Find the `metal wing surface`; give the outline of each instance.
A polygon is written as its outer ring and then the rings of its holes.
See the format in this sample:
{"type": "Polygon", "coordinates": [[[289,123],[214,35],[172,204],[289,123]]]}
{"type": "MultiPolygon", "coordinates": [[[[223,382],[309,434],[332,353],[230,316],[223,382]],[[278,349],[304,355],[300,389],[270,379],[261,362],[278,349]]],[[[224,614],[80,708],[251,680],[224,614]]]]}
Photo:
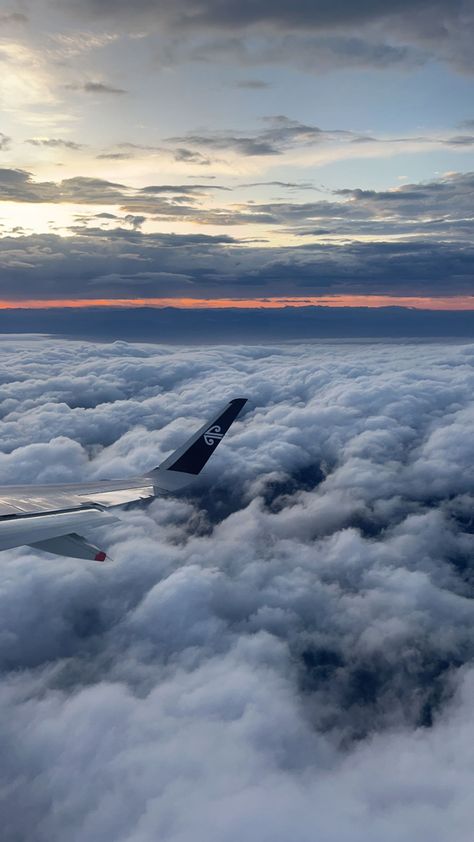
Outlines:
{"type": "Polygon", "coordinates": [[[35,546],[50,552],[82,558],[94,558],[105,561],[105,554],[78,534],[77,529],[88,529],[111,522],[111,516],[106,513],[109,508],[179,490],[195,480],[246,403],[246,399],[240,398],[231,401],[163,462],[146,475],[120,480],[103,480],[94,482],[71,484],[6,486],[0,487],[0,550],[23,545],[35,546]]]}

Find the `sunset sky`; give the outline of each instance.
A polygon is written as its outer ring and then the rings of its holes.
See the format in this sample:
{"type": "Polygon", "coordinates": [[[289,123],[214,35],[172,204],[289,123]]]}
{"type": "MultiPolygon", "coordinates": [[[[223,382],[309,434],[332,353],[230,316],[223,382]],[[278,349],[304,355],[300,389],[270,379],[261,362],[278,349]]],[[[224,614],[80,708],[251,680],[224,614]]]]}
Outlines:
{"type": "Polygon", "coordinates": [[[159,0],[24,0],[17,2],[0,2],[0,156],[1,307],[114,301],[192,306],[229,306],[229,299],[240,299],[252,306],[283,306],[293,303],[356,304],[395,304],[442,309],[473,309],[474,125],[472,26],[474,19],[472,2],[460,0],[292,2],[192,0],[164,3],[159,0]]]}
{"type": "Polygon", "coordinates": [[[474,0],[0,0],[0,575],[0,842],[473,842],[474,806],[474,0]],[[242,410],[214,455],[237,406],[242,410]],[[145,488],[147,499],[123,503],[145,488]]]}

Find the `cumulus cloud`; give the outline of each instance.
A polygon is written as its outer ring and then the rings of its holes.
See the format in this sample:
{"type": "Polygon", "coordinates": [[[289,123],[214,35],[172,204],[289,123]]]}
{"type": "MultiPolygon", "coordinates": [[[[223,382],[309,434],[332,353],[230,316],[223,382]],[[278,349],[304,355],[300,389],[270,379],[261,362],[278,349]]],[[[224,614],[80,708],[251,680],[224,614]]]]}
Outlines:
{"type": "Polygon", "coordinates": [[[63,840],[215,840],[315,840],[444,842],[455,826],[458,841],[467,842],[471,836],[473,641],[472,515],[474,478],[472,445],[474,356],[473,345],[310,345],[186,348],[116,343],[106,345],[16,339],[2,341],[1,425],[3,448],[0,471],[6,483],[114,476],[145,470],[161,460],[211,410],[236,392],[250,395],[249,407],[195,489],[176,500],[164,498],[126,512],[100,536],[116,563],[105,568],[21,549],[1,554],[0,636],[3,805],[2,826],[5,839],[63,840]]]}

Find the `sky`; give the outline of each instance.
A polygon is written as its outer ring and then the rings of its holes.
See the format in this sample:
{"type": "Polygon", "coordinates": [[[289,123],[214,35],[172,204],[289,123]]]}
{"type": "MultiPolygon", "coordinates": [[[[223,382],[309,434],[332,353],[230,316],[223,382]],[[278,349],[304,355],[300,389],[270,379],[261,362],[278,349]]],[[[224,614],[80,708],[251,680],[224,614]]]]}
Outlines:
{"type": "Polygon", "coordinates": [[[160,462],[231,396],[246,394],[250,401],[194,487],[177,498],[163,497],[119,513],[119,519],[90,536],[115,560],[106,566],[47,554],[26,546],[0,554],[0,821],[3,842],[243,842],[439,842],[472,840],[474,641],[474,531],[473,344],[347,343],[242,345],[201,348],[5,337],[0,338],[1,483],[66,482],[139,474],[160,462]]]}
{"type": "Polygon", "coordinates": [[[162,461],[231,397],[249,397],[245,409],[195,485],[185,492],[121,510],[116,521],[85,537],[104,548],[114,563],[97,565],[21,547],[0,554],[0,822],[2,842],[382,842],[472,842],[474,642],[474,436],[474,104],[474,0],[0,0],[0,484],[76,482],[139,475],[162,461]]]}
{"type": "Polygon", "coordinates": [[[403,305],[432,309],[474,309],[473,268],[474,111],[472,46],[474,15],[473,0],[343,0],[287,1],[147,0],[0,0],[0,307],[77,306],[84,304],[174,304],[181,307],[246,307],[403,305]]]}

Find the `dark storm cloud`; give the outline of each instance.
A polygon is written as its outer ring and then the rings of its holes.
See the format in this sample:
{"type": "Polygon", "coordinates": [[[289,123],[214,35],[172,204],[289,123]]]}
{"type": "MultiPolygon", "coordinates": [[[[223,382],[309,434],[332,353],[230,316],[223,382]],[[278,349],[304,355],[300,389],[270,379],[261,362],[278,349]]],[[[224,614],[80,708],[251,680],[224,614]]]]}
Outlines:
{"type": "Polygon", "coordinates": [[[122,513],[99,537],[116,562],[105,568],[22,549],[2,554],[0,608],[2,833],[6,841],[29,839],[34,826],[35,842],[132,840],[174,842],[313,841],[336,842],[446,842],[455,826],[458,842],[468,842],[471,836],[473,644],[472,512],[474,483],[472,425],[473,345],[307,345],[177,349],[121,343],[101,345],[17,339],[2,342],[3,375],[0,470],[5,482],[69,480],[136,473],[163,459],[208,413],[236,392],[250,396],[250,405],[192,493],[122,513]]]}

